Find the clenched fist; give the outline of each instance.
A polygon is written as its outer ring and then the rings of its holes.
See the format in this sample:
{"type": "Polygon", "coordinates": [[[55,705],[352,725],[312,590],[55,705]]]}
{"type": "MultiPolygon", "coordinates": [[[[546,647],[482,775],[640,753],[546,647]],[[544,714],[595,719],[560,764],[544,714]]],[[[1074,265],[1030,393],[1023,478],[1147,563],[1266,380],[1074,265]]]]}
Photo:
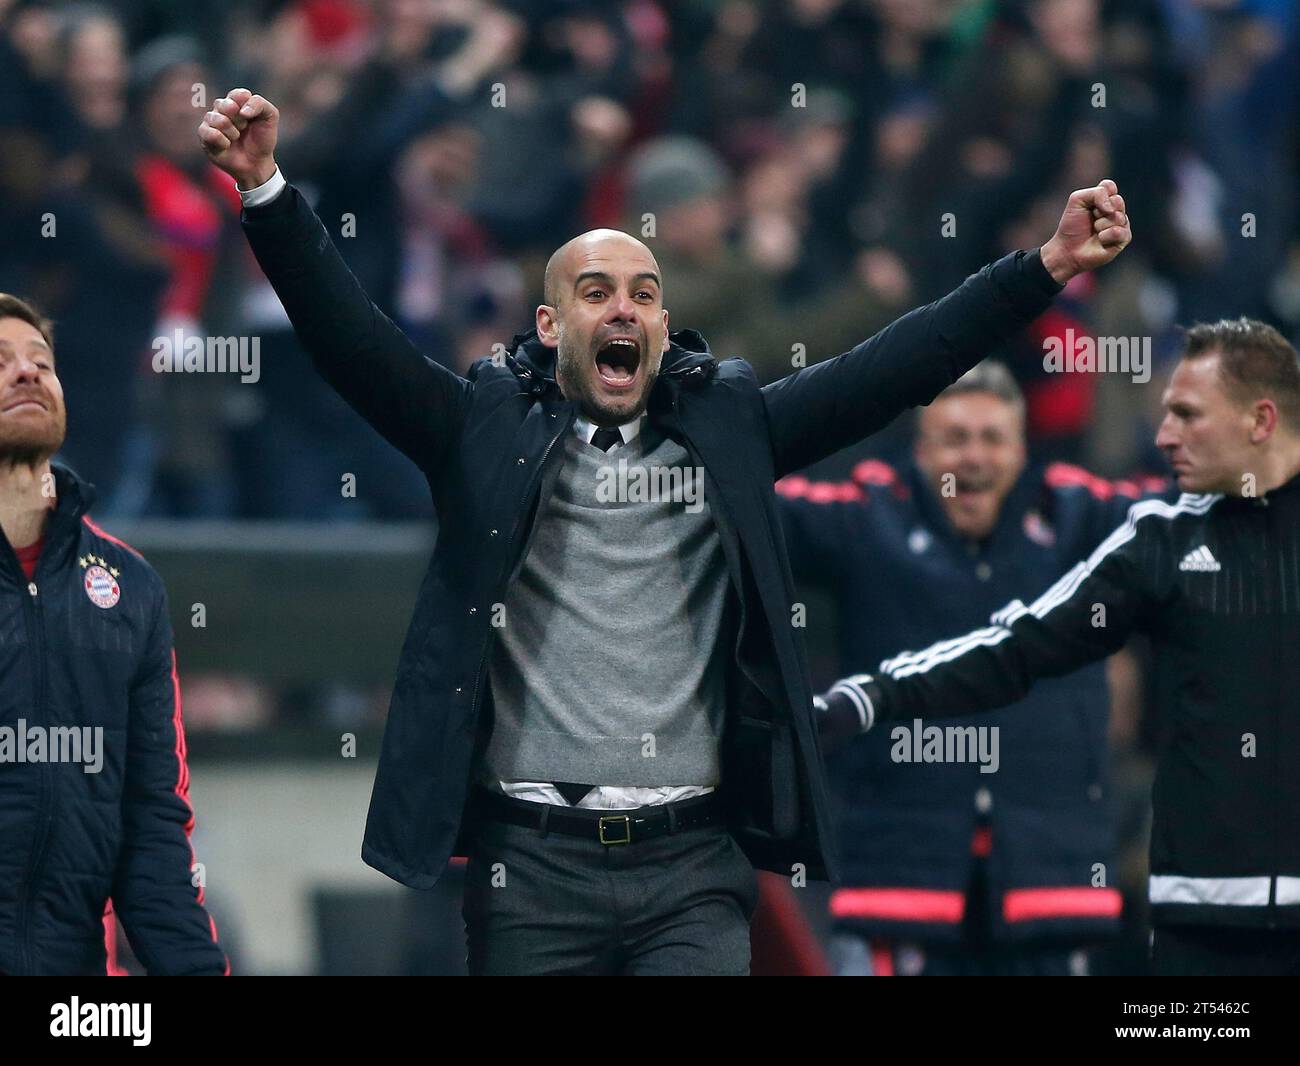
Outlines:
{"type": "Polygon", "coordinates": [[[1040,250],[1042,262],[1058,283],[1063,283],[1078,273],[1095,269],[1110,262],[1130,243],[1132,236],[1124,201],[1114,181],[1106,178],[1095,187],[1076,191],[1071,194],[1055,234],[1040,250]]]}
{"type": "Polygon", "coordinates": [[[276,168],[273,153],[277,138],[279,113],[274,105],[245,88],[235,88],[224,98],[216,100],[198,129],[199,139],[205,152],[215,165],[234,177],[239,188],[246,190],[258,187],[271,178],[276,168]]]}

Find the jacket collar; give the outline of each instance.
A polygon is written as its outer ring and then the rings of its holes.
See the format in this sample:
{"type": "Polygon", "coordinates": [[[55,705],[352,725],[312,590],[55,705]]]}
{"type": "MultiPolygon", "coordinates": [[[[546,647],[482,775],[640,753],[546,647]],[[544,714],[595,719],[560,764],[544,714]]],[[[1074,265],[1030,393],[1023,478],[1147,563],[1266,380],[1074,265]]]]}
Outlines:
{"type": "MultiPolygon", "coordinates": [[[[95,500],[95,488],[68,467],[58,463],[50,463],[55,482],[56,503],[46,522],[43,534],[42,560],[47,557],[56,559],[76,541],[81,521],[95,500]]],[[[0,533],[0,555],[7,549],[16,569],[18,559],[4,536],[0,533]]],[[[15,570],[21,577],[21,570],[15,570]]]]}
{"type": "MultiPolygon", "coordinates": [[[[669,350],[664,354],[654,391],[658,392],[667,382],[682,387],[697,387],[705,382],[716,372],[717,362],[701,334],[691,328],[669,331],[669,350]]],[[[525,333],[514,335],[506,359],[514,375],[534,394],[540,394],[552,387],[558,388],[555,378],[556,350],[541,343],[535,327],[525,333]]]]}
{"type": "Polygon", "coordinates": [[[1287,481],[1265,492],[1251,496],[1235,493],[1224,493],[1219,507],[1225,506],[1232,509],[1246,509],[1266,507],[1271,504],[1292,507],[1300,501],[1300,473],[1287,481]]]}
{"type": "Polygon", "coordinates": [[[51,468],[54,474],[57,497],[56,506],[47,524],[45,532],[45,545],[42,554],[49,554],[53,559],[65,549],[71,551],[77,542],[82,521],[95,501],[96,493],[94,486],[80,477],[70,468],[61,464],[52,463],[51,468]]]}
{"type": "Polygon", "coordinates": [[[82,478],[69,467],[57,462],[51,462],[51,469],[54,475],[57,498],[55,514],[64,513],[74,521],[78,521],[93,507],[97,494],[94,485],[82,478]]]}

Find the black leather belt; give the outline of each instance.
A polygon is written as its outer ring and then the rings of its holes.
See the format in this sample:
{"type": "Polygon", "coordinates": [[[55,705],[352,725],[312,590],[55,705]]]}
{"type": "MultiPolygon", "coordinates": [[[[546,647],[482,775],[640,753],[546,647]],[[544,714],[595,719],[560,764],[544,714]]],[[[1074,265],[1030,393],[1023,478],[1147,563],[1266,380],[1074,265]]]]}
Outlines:
{"type": "Polygon", "coordinates": [[[479,787],[474,796],[476,812],[491,820],[537,830],[544,835],[553,832],[592,840],[604,845],[629,844],[723,822],[723,810],[717,791],[677,802],[615,811],[603,811],[520,800],[479,787]]]}

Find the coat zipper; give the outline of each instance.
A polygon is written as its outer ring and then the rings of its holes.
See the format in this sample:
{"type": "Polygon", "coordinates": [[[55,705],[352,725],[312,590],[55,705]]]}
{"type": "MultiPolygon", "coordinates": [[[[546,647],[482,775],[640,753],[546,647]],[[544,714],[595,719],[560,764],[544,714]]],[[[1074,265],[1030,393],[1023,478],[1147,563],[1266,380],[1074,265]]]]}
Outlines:
{"type": "MultiPolygon", "coordinates": [[[[31,973],[33,956],[31,914],[49,839],[53,816],[52,805],[51,769],[47,760],[39,764],[39,824],[30,862],[22,884],[17,927],[20,943],[20,972],[31,973]]],[[[27,597],[23,608],[33,663],[35,699],[34,707],[40,727],[47,725],[46,697],[47,667],[44,643],[44,631],[38,585],[33,579],[26,585],[27,597]]],[[[42,563],[48,556],[49,544],[42,553],[42,563]]],[[[43,569],[38,561],[38,571],[43,569]]]]}

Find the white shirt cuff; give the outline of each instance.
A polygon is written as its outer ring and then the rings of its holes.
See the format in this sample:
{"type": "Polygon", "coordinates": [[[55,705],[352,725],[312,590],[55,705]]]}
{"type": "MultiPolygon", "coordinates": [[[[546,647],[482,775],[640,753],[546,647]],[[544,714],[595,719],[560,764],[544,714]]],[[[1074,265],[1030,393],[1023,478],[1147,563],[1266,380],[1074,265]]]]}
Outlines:
{"type": "Polygon", "coordinates": [[[862,732],[869,732],[874,725],[875,710],[872,700],[862,686],[873,681],[872,675],[857,675],[850,678],[845,678],[833,685],[830,691],[845,695],[858,712],[862,732]]]}
{"type": "Polygon", "coordinates": [[[277,165],[275,172],[265,183],[251,190],[240,189],[236,186],[242,201],[242,206],[246,208],[262,206],[269,203],[278,197],[287,184],[277,165]]]}

